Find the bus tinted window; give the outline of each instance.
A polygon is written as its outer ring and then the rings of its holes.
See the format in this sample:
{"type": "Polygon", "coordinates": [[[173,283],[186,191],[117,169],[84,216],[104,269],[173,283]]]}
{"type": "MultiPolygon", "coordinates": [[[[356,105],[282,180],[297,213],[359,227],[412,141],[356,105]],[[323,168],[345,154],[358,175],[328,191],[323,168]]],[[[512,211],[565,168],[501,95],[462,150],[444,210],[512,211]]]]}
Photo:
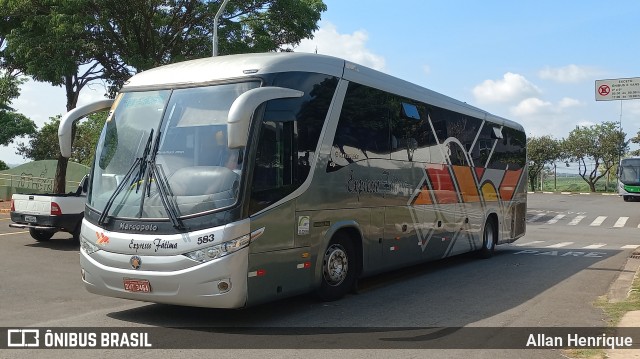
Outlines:
{"type": "Polygon", "coordinates": [[[321,130],[338,82],[336,78],[320,74],[296,73],[283,73],[274,75],[272,85],[302,90],[304,94],[302,98],[272,100],[266,104],[258,139],[253,175],[250,213],[254,213],[281,199],[295,190],[305,181],[312,167],[321,130]]]}
{"type": "Polygon", "coordinates": [[[334,152],[340,153],[346,158],[366,158],[371,159],[378,158],[389,159],[390,148],[389,125],[389,110],[388,105],[389,97],[385,92],[354,83],[350,83],[347,92],[338,124],[334,141],[334,152]]]}

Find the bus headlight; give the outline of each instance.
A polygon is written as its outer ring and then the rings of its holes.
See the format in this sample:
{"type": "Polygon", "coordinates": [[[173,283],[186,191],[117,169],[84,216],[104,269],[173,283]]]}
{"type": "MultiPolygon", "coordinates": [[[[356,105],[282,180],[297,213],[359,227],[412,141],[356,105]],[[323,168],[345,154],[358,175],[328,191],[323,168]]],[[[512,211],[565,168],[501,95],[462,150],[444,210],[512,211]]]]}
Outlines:
{"type": "Polygon", "coordinates": [[[251,241],[251,235],[247,234],[247,235],[228,241],[222,243],[207,247],[183,254],[185,256],[193,260],[203,263],[225,256],[248,246],[251,241]]]}
{"type": "Polygon", "coordinates": [[[80,241],[80,245],[82,250],[84,250],[87,254],[91,254],[99,250],[100,250],[100,248],[94,244],[90,242],[83,237],[81,235],[80,241]]]}

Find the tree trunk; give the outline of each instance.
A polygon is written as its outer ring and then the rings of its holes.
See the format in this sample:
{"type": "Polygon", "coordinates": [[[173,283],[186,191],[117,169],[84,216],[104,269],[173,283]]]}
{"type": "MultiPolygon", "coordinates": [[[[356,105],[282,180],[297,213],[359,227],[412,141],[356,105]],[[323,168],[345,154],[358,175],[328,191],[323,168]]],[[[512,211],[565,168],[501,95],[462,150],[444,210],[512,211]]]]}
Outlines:
{"type": "Polygon", "coordinates": [[[596,192],[595,182],[589,182],[590,191],[593,193],[594,192],[596,192]]]}
{"type": "Polygon", "coordinates": [[[61,194],[66,192],[65,186],[66,180],[66,174],[68,163],[68,158],[59,155],[57,163],[54,185],[53,189],[54,193],[61,194]]]}
{"type": "MultiPolygon", "coordinates": [[[[56,174],[54,180],[54,193],[58,193],[61,194],[66,192],[66,175],[68,164],[68,159],[60,155],[57,162],[56,174]]],[[[73,76],[65,76],[65,85],[67,102],[66,106],[68,112],[76,107],[80,89],[75,90],[75,82],[73,76]]],[[[76,128],[75,123],[72,127],[72,144],[75,136],[76,128]]]]}

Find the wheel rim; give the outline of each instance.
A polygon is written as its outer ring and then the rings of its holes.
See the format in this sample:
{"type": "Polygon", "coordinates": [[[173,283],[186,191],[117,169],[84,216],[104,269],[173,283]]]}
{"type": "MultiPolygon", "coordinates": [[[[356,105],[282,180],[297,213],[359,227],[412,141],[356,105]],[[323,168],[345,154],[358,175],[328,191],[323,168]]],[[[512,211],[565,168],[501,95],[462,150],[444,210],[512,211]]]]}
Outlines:
{"type": "Polygon", "coordinates": [[[323,273],[325,281],[332,286],[338,286],[344,281],[347,276],[348,270],[348,259],[345,249],[340,245],[334,244],[329,247],[325,253],[323,263],[323,273]]]}

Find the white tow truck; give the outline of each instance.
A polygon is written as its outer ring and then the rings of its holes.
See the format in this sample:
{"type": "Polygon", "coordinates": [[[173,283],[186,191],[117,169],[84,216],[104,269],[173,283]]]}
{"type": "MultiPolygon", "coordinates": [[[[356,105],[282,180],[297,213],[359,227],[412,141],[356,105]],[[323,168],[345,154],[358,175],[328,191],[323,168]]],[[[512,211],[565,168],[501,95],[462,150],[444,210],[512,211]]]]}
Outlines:
{"type": "Polygon", "coordinates": [[[55,233],[60,231],[71,233],[75,241],[79,241],[81,225],[84,214],[88,184],[88,176],[85,176],[78,187],[77,191],[64,194],[13,194],[11,201],[11,209],[10,213],[11,219],[14,223],[9,224],[10,227],[15,228],[29,229],[31,237],[38,241],[49,241],[55,233]]]}

